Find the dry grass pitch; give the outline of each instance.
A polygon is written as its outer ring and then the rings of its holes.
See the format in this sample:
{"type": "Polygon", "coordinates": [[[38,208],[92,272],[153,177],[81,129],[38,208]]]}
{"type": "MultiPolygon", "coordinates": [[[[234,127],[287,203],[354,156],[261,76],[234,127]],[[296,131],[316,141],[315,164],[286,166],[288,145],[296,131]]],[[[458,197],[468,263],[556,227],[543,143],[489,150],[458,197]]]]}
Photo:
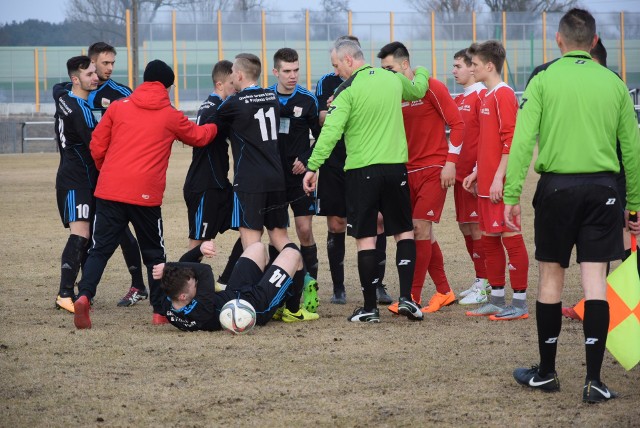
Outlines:
{"type": "MultiPolygon", "coordinates": [[[[423,323],[411,323],[384,310],[380,325],[354,325],[345,319],[362,300],[358,284],[354,241],[348,237],[346,265],[348,305],[340,306],[329,304],[331,289],[325,249],[326,229],[324,218],[315,218],[314,227],[320,255],[320,321],[301,324],[272,323],[238,338],[225,333],[183,333],[171,326],[151,326],[151,309],[146,302],[126,309],[115,306],[130,284],[120,252],[112,257],[99,288],[92,315],[93,330],[75,331],[71,314],[53,309],[58,286],[60,253],[69,233],[60,225],[54,190],[58,154],[0,155],[0,240],[1,268],[0,369],[4,386],[0,389],[0,426],[250,426],[307,425],[336,426],[638,426],[640,419],[640,366],[628,373],[607,353],[602,378],[622,397],[603,405],[587,405],[580,402],[585,371],[582,324],[564,320],[557,365],[562,390],[554,395],[528,390],[516,384],[510,372],[516,367],[530,365],[538,360],[535,314],[528,320],[502,323],[464,317],[465,308],[457,305],[427,315],[423,323]]],[[[170,166],[163,212],[169,260],[176,260],[186,247],[187,219],[181,189],[192,151],[176,144],[170,166]]],[[[448,277],[455,291],[465,290],[473,278],[473,270],[455,221],[450,191],[443,221],[435,230],[444,254],[448,277]]],[[[531,174],[525,188],[525,236],[531,259],[529,306],[534,313],[538,269],[533,258],[531,197],[537,176],[531,174]]],[[[568,274],[564,302],[575,303],[580,296],[578,269],[573,264],[568,274]]],[[[217,240],[222,256],[210,262],[219,273],[237,235],[228,231],[217,240]]],[[[396,271],[390,262],[385,281],[394,296],[398,291],[396,271]]],[[[424,299],[433,292],[433,284],[427,280],[424,299]]],[[[394,258],[395,246],[389,238],[389,260],[394,258]]]]}

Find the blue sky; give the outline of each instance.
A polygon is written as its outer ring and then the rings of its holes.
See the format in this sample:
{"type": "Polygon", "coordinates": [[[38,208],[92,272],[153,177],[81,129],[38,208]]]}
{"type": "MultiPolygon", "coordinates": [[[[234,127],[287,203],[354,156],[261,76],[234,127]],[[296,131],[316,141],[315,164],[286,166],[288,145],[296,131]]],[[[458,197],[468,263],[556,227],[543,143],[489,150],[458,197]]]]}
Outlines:
{"type": "MultiPolygon", "coordinates": [[[[67,0],[29,0],[28,2],[14,1],[2,1],[2,15],[0,22],[23,21],[31,18],[54,22],[64,21],[67,0]]],[[[629,12],[640,12],[640,0],[581,0],[582,5],[593,12],[615,12],[623,10],[629,12]]],[[[385,0],[351,0],[350,4],[353,11],[361,12],[370,11],[390,11],[399,12],[412,10],[406,1],[401,0],[392,2],[385,0]]],[[[318,9],[319,2],[311,0],[297,0],[293,8],[291,3],[283,0],[267,0],[268,8],[276,10],[298,10],[305,7],[312,9],[318,9]]]]}

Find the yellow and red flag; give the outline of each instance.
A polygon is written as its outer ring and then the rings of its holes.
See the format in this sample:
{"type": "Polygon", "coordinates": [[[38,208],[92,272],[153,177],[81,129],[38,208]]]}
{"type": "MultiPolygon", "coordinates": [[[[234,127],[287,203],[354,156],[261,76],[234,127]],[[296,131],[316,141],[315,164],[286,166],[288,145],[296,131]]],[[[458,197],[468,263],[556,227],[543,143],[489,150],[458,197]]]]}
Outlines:
{"type": "MultiPolygon", "coordinates": [[[[632,235],[632,254],[612,272],[607,276],[607,298],[610,309],[610,321],[606,346],[609,351],[626,370],[630,370],[640,362],[640,280],[637,264],[637,246],[636,237],[632,235]]],[[[573,308],[582,320],[584,316],[584,298],[573,308]]]]}

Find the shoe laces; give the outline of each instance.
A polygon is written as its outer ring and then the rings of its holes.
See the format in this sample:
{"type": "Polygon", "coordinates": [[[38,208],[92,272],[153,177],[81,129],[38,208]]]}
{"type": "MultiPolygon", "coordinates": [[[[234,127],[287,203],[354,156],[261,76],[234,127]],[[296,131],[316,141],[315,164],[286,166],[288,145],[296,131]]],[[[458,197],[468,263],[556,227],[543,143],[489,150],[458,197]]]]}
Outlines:
{"type": "Polygon", "coordinates": [[[134,295],[135,294],[139,291],[133,287],[132,286],[124,297],[123,300],[131,300],[134,295]]]}

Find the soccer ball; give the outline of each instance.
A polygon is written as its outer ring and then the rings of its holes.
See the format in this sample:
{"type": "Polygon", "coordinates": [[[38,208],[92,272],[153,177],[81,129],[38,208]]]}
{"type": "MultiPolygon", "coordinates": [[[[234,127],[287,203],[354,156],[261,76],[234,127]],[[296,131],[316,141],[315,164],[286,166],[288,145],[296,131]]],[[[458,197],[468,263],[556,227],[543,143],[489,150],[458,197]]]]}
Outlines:
{"type": "Polygon", "coordinates": [[[240,299],[235,299],[229,301],[222,307],[219,318],[221,326],[226,330],[233,334],[242,334],[247,332],[253,328],[256,322],[256,313],[254,307],[247,301],[240,299]]]}

